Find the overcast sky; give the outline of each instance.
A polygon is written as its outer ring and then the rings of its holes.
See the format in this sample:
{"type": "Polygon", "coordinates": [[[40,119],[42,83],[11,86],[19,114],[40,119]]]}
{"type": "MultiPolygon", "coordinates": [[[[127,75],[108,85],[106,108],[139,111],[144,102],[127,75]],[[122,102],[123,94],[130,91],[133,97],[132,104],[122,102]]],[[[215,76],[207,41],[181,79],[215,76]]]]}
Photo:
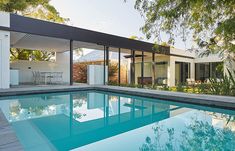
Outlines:
{"type": "MultiPolygon", "coordinates": [[[[131,36],[145,37],[139,29],[143,26],[144,22],[143,18],[140,15],[138,11],[134,9],[134,0],[130,0],[126,3],[123,2],[123,0],[52,0],[51,3],[59,12],[62,17],[70,18],[70,24],[77,27],[98,31],[116,35],[125,37],[129,38],[131,36]]],[[[175,47],[185,49],[185,43],[179,38],[177,37],[175,47]]],[[[165,42],[167,40],[167,36],[163,34],[162,38],[165,42]]],[[[187,48],[189,47],[189,43],[187,41],[187,48]]],[[[153,42],[152,38],[150,41],[148,42],[153,42]]]]}

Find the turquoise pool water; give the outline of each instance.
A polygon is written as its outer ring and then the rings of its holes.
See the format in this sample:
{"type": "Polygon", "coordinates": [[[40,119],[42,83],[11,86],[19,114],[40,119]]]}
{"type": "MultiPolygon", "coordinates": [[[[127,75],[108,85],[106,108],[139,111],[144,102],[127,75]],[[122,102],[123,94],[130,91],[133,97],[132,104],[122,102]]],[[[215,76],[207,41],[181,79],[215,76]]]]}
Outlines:
{"type": "Polygon", "coordinates": [[[0,107],[5,116],[12,126],[25,150],[32,151],[52,151],[57,150],[62,151],[66,150],[83,151],[155,151],[228,151],[235,151],[235,111],[194,105],[184,104],[167,101],[102,92],[90,91],[80,91],[82,92],[61,93],[21,96],[5,98],[0,100],[0,107]]]}

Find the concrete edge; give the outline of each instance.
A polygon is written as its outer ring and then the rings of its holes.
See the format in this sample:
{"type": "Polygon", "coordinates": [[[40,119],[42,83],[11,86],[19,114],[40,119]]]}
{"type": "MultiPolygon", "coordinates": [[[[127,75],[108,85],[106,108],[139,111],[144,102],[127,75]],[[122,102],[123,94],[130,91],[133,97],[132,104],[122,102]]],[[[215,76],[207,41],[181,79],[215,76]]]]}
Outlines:
{"type": "Polygon", "coordinates": [[[74,86],[56,87],[33,89],[28,88],[26,89],[11,90],[3,92],[0,92],[0,98],[4,97],[22,95],[28,95],[46,93],[68,92],[81,91],[90,91],[88,90],[104,91],[118,93],[120,93],[128,95],[133,95],[143,97],[166,100],[170,101],[200,105],[206,105],[206,106],[222,108],[227,109],[235,109],[235,97],[219,96],[212,95],[192,94],[179,92],[163,91],[147,89],[139,88],[120,87],[118,86],[107,86],[99,85],[101,86],[95,85],[97,86],[74,86]]]}
{"type": "Polygon", "coordinates": [[[226,109],[235,109],[235,97],[220,96],[208,95],[192,94],[176,92],[164,91],[160,91],[147,89],[137,88],[120,87],[114,86],[99,86],[95,87],[95,90],[100,91],[98,90],[112,92],[116,93],[120,93],[129,95],[133,95],[142,97],[146,97],[155,99],[159,99],[177,102],[184,103],[200,105],[203,105],[211,107],[216,107],[226,109]]]}
{"type": "Polygon", "coordinates": [[[76,87],[56,88],[38,89],[32,90],[28,89],[22,90],[10,91],[4,92],[0,92],[0,98],[5,97],[12,96],[25,95],[29,95],[45,93],[52,93],[65,92],[82,91],[86,91],[93,90],[96,88],[88,86],[86,87],[82,86],[84,87],[76,87]]]}

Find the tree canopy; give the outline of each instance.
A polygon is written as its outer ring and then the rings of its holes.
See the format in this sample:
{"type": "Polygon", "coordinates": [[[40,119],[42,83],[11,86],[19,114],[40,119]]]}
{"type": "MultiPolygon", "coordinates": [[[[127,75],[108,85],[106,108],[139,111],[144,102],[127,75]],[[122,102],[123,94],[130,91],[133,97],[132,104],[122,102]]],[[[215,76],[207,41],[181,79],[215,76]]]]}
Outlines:
{"type": "Polygon", "coordinates": [[[204,50],[204,54],[214,53],[229,54],[234,54],[235,50],[235,0],[136,0],[135,7],[141,14],[145,20],[145,24],[141,29],[147,38],[156,38],[160,41],[161,32],[166,32],[169,36],[168,44],[174,44],[175,38],[180,35],[184,42],[191,34],[193,39],[197,44],[199,50],[204,50]]]}
{"type": "Polygon", "coordinates": [[[55,7],[50,4],[50,0],[0,0],[0,11],[2,11],[14,13],[19,14],[25,16],[41,19],[56,22],[61,23],[65,23],[69,19],[61,17],[59,13],[55,8],[55,7]]]}
{"type": "MultiPolygon", "coordinates": [[[[50,0],[0,0],[0,11],[10,12],[13,13],[25,16],[54,22],[61,23],[65,24],[68,20],[69,19],[61,17],[58,11],[50,4],[50,0]]],[[[30,50],[15,48],[11,48],[11,60],[28,60],[32,55],[34,60],[43,61],[49,61],[50,59],[54,54],[55,53],[50,52],[35,50],[30,50]]]]}

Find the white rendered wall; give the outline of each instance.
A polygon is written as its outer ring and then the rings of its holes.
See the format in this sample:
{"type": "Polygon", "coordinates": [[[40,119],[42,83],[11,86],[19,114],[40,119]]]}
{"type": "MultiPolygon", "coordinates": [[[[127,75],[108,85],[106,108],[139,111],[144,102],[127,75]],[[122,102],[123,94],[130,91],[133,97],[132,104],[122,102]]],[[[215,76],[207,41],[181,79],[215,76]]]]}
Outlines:
{"type": "MultiPolygon", "coordinates": [[[[9,88],[10,84],[10,32],[6,31],[0,31],[0,89],[2,89],[9,88]]],[[[0,17],[2,17],[1,14],[0,17]]],[[[2,22],[1,20],[0,22],[2,22]]]]}
{"type": "Polygon", "coordinates": [[[69,59],[69,55],[66,53],[57,53],[56,56],[56,60],[55,62],[43,61],[36,61],[20,60],[12,62],[10,66],[11,66],[12,69],[16,69],[19,70],[19,82],[22,83],[31,83],[33,82],[33,78],[32,71],[52,72],[63,72],[63,83],[68,84],[70,80],[70,76],[69,59]]]}
{"type": "Polygon", "coordinates": [[[10,27],[10,14],[5,12],[0,11],[0,26],[5,27],[10,27]]]}
{"type": "Polygon", "coordinates": [[[168,86],[175,86],[175,78],[176,80],[175,73],[175,62],[183,62],[190,63],[190,77],[191,79],[195,79],[195,68],[194,59],[180,57],[170,56],[170,61],[168,63],[168,86]]]}
{"type": "Polygon", "coordinates": [[[169,59],[167,72],[168,76],[167,74],[168,80],[168,86],[172,87],[170,86],[175,86],[175,61],[174,57],[170,56],[170,61],[169,59]]]}
{"type": "Polygon", "coordinates": [[[170,48],[170,53],[172,54],[184,56],[191,57],[195,57],[196,56],[195,51],[192,51],[180,49],[174,48],[170,48]]]}
{"type": "MultiPolygon", "coordinates": [[[[87,71],[87,76],[88,84],[91,85],[103,85],[104,83],[104,66],[102,65],[89,65],[87,70],[88,72],[87,71]]],[[[107,84],[108,78],[108,68],[106,65],[106,75],[105,81],[107,84]]]]}
{"type": "Polygon", "coordinates": [[[217,54],[210,54],[209,56],[199,57],[195,58],[194,61],[196,63],[201,63],[216,62],[220,62],[224,60],[217,54]]]}
{"type": "Polygon", "coordinates": [[[64,82],[69,83],[70,81],[70,54],[68,50],[67,52],[61,53],[56,53],[56,63],[61,71],[62,73],[63,71],[63,78],[64,82]]]}

